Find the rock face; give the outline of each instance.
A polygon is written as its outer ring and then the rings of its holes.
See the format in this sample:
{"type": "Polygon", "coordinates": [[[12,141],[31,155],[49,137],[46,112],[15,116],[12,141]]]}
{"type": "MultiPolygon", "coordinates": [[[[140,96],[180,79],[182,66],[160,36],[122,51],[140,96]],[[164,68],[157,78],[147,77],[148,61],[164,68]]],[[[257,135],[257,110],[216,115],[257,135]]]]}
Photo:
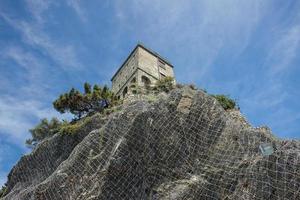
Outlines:
{"type": "Polygon", "coordinates": [[[161,200],[176,200],[187,199],[191,200],[212,199],[300,199],[300,143],[296,141],[281,141],[275,138],[267,128],[253,128],[236,114],[225,112],[215,99],[202,92],[185,87],[180,89],[176,89],[167,95],[159,95],[156,100],[139,100],[123,106],[121,110],[112,114],[106,118],[96,115],[74,135],[56,135],[44,141],[30,154],[22,158],[9,174],[8,187],[8,194],[2,199],[9,200],[30,200],[35,199],[42,200],[46,199],[93,200],[99,199],[104,200],[142,200],[146,199],[161,200]],[[271,155],[265,156],[261,154],[259,146],[265,143],[272,145],[275,151],[271,155]]]}

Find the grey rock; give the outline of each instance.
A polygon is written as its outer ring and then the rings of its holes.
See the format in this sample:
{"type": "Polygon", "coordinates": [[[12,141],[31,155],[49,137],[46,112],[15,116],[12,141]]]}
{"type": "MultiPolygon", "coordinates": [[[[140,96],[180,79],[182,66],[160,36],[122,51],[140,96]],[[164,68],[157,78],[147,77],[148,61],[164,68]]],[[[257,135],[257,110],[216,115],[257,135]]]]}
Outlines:
{"type": "Polygon", "coordinates": [[[116,112],[104,119],[99,115],[93,116],[90,123],[81,128],[77,134],[64,136],[56,135],[43,142],[30,154],[22,158],[12,170],[8,178],[8,194],[2,199],[9,200],[53,199],[114,200],[172,199],[176,200],[185,199],[300,199],[300,146],[299,141],[282,141],[274,137],[268,128],[252,128],[240,113],[225,112],[216,100],[203,92],[194,90],[188,87],[173,90],[170,94],[159,95],[155,98],[140,98],[136,101],[132,100],[116,112]],[[264,143],[272,144],[275,152],[268,156],[262,155],[259,146],[264,143]]]}

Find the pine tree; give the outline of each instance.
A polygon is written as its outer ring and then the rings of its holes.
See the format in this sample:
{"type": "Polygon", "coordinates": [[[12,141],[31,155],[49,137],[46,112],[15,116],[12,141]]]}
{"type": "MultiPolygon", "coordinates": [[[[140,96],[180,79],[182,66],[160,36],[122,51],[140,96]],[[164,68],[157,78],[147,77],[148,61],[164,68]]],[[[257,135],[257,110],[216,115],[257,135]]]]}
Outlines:
{"type": "Polygon", "coordinates": [[[87,82],[85,82],[84,85],[84,90],[85,94],[91,94],[92,93],[91,89],[91,85],[87,82]]]}
{"type": "Polygon", "coordinates": [[[73,88],[68,92],[59,96],[59,98],[53,102],[53,106],[58,112],[63,113],[69,112],[73,114],[78,118],[80,118],[85,115],[94,112],[101,112],[102,110],[116,102],[116,98],[106,85],[102,88],[96,84],[93,87],[93,91],[90,84],[86,82],[84,85],[84,92],[83,94],[79,91],[73,88]]]}
{"type": "Polygon", "coordinates": [[[41,120],[40,123],[33,128],[28,131],[31,133],[32,139],[27,139],[26,142],[25,142],[28,147],[32,148],[36,146],[36,144],[44,139],[53,135],[57,132],[58,132],[60,127],[63,124],[56,118],[52,118],[49,122],[48,119],[45,118],[41,120]]]}

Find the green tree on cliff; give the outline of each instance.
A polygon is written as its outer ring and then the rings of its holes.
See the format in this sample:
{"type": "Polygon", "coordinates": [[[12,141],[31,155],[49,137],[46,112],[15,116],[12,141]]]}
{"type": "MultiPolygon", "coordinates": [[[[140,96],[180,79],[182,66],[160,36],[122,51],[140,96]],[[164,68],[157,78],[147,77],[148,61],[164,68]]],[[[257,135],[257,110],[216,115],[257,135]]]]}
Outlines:
{"type": "Polygon", "coordinates": [[[32,139],[27,139],[26,142],[25,142],[28,147],[32,148],[36,146],[39,142],[48,137],[53,135],[58,132],[62,124],[63,123],[56,118],[52,118],[49,122],[48,119],[45,118],[41,120],[40,123],[33,128],[28,131],[31,133],[32,139]]]}
{"type": "Polygon", "coordinates": [[[5,196],[7,192],[7,188],[6,184],[3,186],[2,187],[0,190],[0,198],[4,197],[5,196]]]}
{"type": "Polygon", "coordinates": [[[89,83],[85,82],[84,84],[84,88],[85,94],[91,94],[92,93],[91,86],[89,83]]]}
{"type": "Polygon", "coordinates": [[[98,84],[94,85],[92,91],[92,86],[88,83],[84,83],[84,92],[83,94],[79,91],[73,88],[68,92],[61,95],[53,103],[54,108],[60,113],[64,113],[68,112],[74,115],[79,119],[83,116],[89,113],[97,111],[101,111],[107,107],[116,104],[116,99],[115,95],[111,92],[107,86],[104,86],[102,89],[98,84]]]}

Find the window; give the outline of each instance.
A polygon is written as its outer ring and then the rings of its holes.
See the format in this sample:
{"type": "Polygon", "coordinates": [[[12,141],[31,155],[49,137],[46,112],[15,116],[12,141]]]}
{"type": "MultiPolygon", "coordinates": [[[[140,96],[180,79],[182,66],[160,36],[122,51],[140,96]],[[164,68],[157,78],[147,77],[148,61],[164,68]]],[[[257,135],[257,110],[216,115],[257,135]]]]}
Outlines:
{"type": "Polygon", "coordinates": [[[162,60],[158,59],[158,66],[163,69],[166,69],[165,64],[162,60]]]}
{"type": "Polygon", "coordinates": [[[125,98],[128,92],[128,88],[126,86],[123,91],[123,98],[125,98]]]}
{"type": "Polygon", "coordinates": [[[136,77],[134,77],[131,81],[131,83],[136,83],[136,77]]]}
{"type": "Polygon", "coordinates": [[[145,86],[147,89],[151,84],[151,82],[149,78],[145,76],[142,76],[141,79],[143,86],[145,86]]]}
{"type": "Polygon", "coordinates": [[[161,73],[160,74],[161,79],[165,78],[167,76],[161,73]]]}

